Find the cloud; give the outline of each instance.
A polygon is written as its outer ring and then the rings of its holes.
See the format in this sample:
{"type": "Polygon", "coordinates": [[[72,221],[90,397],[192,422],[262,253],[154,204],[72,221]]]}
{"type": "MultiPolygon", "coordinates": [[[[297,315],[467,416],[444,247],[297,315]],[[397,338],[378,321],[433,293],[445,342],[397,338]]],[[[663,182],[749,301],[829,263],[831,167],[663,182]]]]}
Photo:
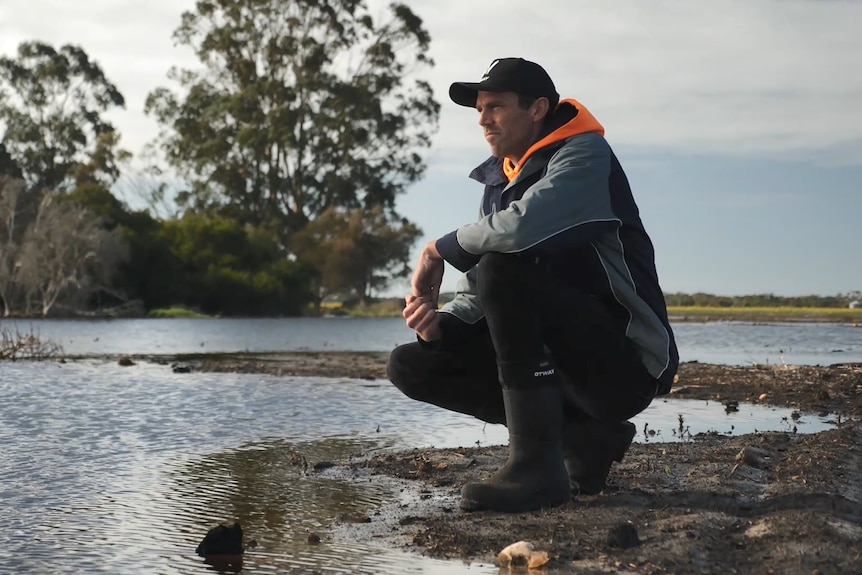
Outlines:
{"type": "MultiPolygon", "coordinates": [[[[856,72],[862,40],[856,29],[862,18],[862,2],[731,0],[721,1],[555,0],[527,3],[515,0],[499,0],[493,3],[458,0],[407,1],[423,19],[432,36],[431,55],[438,65],[426,74],[443,106],[440,130],[435,139],[437,154],[486,153],[474,110],[460,109],[448,101],[447,90],[451,81],[477,79],[493,58],[519,55],[539,62],[549,70],[563,96],[579,99],[606,125],[608,139],[614,144],[642,150],[708,154],[812,158],[827,157],[833,162],[862,163],[862,143],[857,126],[862,125],[862,77],[856,72]]],[[[97,0],[74,4],[61,0],[6,0],[0,8],[0,53],[11,55],[22,40],[39,39],[57,45],[69,42],[80,45],[100,63],[127,98],[127,110],[110,115],[122,132],[124,144],[135,152],[158,133],[154,120],[143,115],[144,98],[151,89],[169,84],[165,75],[170,66],[188,67],[197,64],[188,50],[174,47],[171,38],[183,10],[194,8],[193,0],[97,0]]],[[[373,10],[382,10],[389,0],[370,0],[373,10]]]]}
{"type": "MultiPolygon", "coordinates": [[[[438,146],[465,148],[464,115],[447,103],[446,90],[452,80],[476,79],[493,58],[519,54],[543,64],[555,80],[562,95],[579,99],[607,126],[609,139],[614,143],[655,151],[732,155],[760,155],[805,154],[839,149],[848,161],[862,162],[858,125],[862,124],[862,75],[853,73],[862,44],[856,29],[862,18],[862,3],[836,2],[705,1],[603,2],[555,1],[531,4],[513,3],[513,10],[489,10],[482,4],[447,0],[435,2],[435,11],[421,11],[435,42],[432,52],[438,63],[432,82],[445,103],[438,146]],[[452,28],[453,21],[470,22],[469,30],[463,25],[452,28]]],[[[482,144],[478,128],[473,127],[472,138],[482,144]]]]}

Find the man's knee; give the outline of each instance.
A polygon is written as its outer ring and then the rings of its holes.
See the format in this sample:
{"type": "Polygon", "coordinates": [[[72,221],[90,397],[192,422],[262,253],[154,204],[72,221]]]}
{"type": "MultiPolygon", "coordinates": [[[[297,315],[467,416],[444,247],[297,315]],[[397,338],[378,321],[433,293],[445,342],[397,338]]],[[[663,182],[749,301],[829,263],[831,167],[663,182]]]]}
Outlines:
{"type": "Polygon", "coordinates": [[[394,385],[407,396],[416,399],[422,399],[417,396],[422,388],[421,381],[421,369],[419,365],[420,355],[425,351],[417,341],[396,347],[391,353],[387,366],[387,376],[394,385]]]}
{"type": "Polygon", "coordinates": [[[405,373],[409,366],[409,362],[408,358],[410,354],[410,347],[418,344],[414,343],[408,343],[396,347],[390,354],[387,365],[387,375],[390,381],[397,386],[405,377],[405,373]]]}

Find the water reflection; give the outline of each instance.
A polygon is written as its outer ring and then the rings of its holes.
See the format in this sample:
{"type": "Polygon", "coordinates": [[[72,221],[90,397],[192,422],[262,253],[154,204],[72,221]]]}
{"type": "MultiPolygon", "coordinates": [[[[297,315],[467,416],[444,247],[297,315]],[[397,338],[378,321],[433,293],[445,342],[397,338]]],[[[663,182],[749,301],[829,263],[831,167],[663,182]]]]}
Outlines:
{"type": "MultiPolygon", "coordinates": [[[[236,449],[213,454],[178,466],[166,473],[163,499],[160,505],[149,504],[146,510],[138,510],[137,516],[166,517],[165,530],[174,535],[171,544],[186,551],[193,548],[206,530],[216,523],[237,521],[243,526],[247,540],[254,538],[258,545],[246,554],[242,563],[242,572],[339,573],[375,574],[380,573],[465,573],[464,567],[444,562],[430,562],[414,555],[397,553],[368,544],[329,540],[326,529],[334,522],[368,521],[376,509],[396,498],[399,488],[384,481],[367,482],[318,476],[313,471],[314,463],[346,460],[357,454],[379,448],[375,443],[354,438],[332,437],[318,441],[296,444],[279,440],[249,444],[236,449]],[[321,543],[309,544],[309,534],[322,534],[321,543]]],[[[185,567],[174,564],[175,569],[190,571],[201,560],[185,556],[185,567]]]]}
{"type": "Polygon", "coordinates": [[[280,553],[305,551],[308,546],[308,535],[324,529],[338,518],[366,517],[370,510],[392,496],[391,489],[378,483],[360,486],[352,482],[321,478],[305,473],[307,460],[345,460],[350,456],[374,446],[371,442],[342,438],[327,438],[313,443],[297,444],[282,441],[254,444],[235,450],[214,454],[171,471],[168,475],[173,506],[185,508],[192,516],[212,522],[237,520],[243,525],[247,536],[255,538],[263,551],[280,553]]]}
{"type": "Polygon", "coordinates": [[[380,482],[364,484],[306,475],[306,468],[316,461],[343,460],[356,453],[377,447],[373,442],[336,437],[302,444],[280,441],[249,444],[238,449],[218,453],[178,466],[166,474],[164,509],[156,514],[171,518],[171,532],[183,535],[180,542],[185,549],[193,549],[207,529],[218,523],[237,521],[242,525],[247,538],[254,538],[259,545],[245,558],[244,569],[276,567],[280,564],[293,563],[319,568],[358,564],[371,550],[337,546],[337,558],[328,553],[325,541],[318,547],[309,545],[308,535],[324,531],[333,521],[367,517],[371,511],[393,496],[393,489],[380,482]]]}

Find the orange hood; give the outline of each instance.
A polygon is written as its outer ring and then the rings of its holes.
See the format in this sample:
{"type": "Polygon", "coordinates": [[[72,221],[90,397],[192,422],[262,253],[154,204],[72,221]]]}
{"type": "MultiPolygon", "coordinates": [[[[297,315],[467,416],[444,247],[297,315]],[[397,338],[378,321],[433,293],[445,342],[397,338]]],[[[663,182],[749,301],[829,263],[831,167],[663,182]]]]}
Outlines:
{"type": "Polygon", "coordinates": [[[586,108],[574,99],[566,99],[559,102],[555,112],[559,110],[565,104],[572,105],[577,111],[576,116],[566,123],[532,145],[520,159],[517,165],[509,158],[505,158],[503,162],[503,170],[509,181],[513,181],[519,173],[521,168],[532,154],[547,146],[576,135],[592,132],[604,135],[604,128],[586,108]]]}

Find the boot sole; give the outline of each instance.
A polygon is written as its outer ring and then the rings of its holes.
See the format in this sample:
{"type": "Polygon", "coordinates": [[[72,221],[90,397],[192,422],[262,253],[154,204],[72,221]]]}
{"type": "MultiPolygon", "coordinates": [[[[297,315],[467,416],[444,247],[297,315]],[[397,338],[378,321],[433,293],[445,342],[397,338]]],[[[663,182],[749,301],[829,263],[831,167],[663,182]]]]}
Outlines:
{"type": "Polygon", "coordinates": [[[558,507],[567,503],[571,500],[571,495],[568,493],[556,499],[536,505],[525,505],[521,506],[515,505],[508,505],[504,502],[495,507],[484,506],[476,500],[461,498],[459,505],[461,509],[466,512],[489,511],[493,511],[507,513],[517,513],[534,511],[558,507]]]}
{"type": "MultiPolygon", "coordinates": [[[[627,428],[625,435],[621,436],[623,440],[617,453],[613,458],[613,462],[619,463],[623,461],[624,457],[632,443],[634,437],[636,433],[636,427],[631,423],[627,428]]],[[[574,481],[577,487],[573,486],[572,489],[573,495],[595,495],[602,492],[606,486],[606,481],[607,477],[605,477],[600,487],[595,487],[588,484],[583,488],[580,483],[587,483],[574,481]]]]}

